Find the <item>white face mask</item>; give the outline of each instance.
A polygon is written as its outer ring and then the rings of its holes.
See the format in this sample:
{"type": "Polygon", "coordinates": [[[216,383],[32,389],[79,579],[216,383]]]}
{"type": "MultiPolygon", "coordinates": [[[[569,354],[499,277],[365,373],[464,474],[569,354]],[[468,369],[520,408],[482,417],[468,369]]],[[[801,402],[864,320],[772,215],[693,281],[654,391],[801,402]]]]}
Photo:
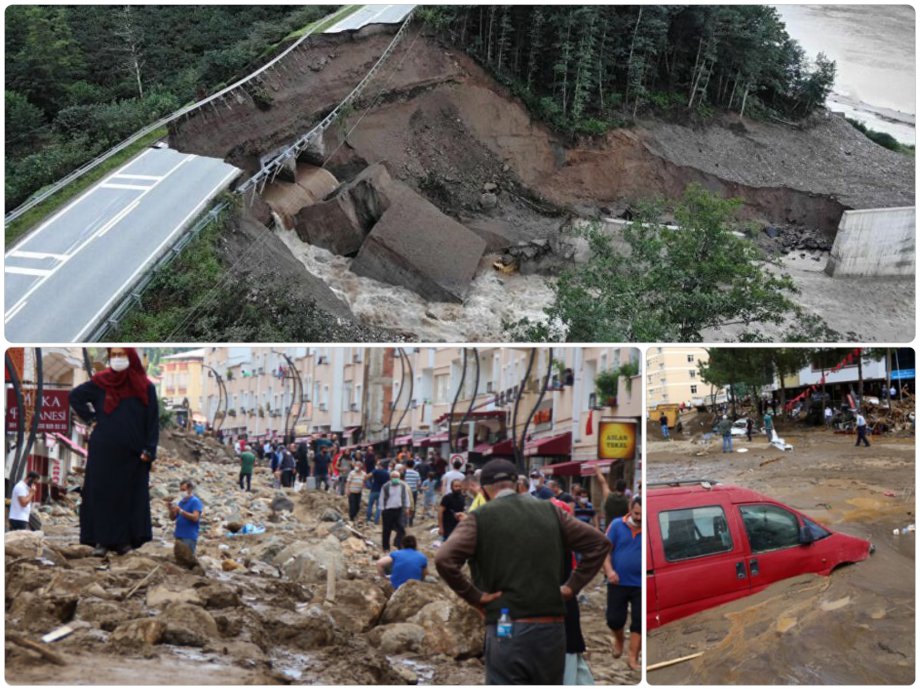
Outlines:
{"type": "Polygon", "coordinates": [[[114,371],[119,372],[126,370],[129,366],[129,359],[126,357],[114,357],[110,359],[110,366],[114,371]]]}

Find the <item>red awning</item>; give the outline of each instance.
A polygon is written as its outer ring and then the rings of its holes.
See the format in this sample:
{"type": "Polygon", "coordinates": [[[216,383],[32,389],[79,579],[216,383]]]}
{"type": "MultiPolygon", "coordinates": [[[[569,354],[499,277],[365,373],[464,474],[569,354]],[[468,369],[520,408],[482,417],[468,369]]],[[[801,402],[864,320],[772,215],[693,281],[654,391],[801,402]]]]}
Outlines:
{"type": "Polygon", "coordinates": [[[618,459],[614,460],[608,459],[598,459],[580,463],[581,471],[581,476],[594,476],[595,468],[599,466],[602,470],[605,470],[613,464],[622,461],[618,459]]]}
{"type": "Polygon", "coordinates": [[[507,415],[506,410],[490,410],[486,411],[471,411],[468,416],[463,412],[456,411],[451,419],[450,412],[442,414],[439,418],[434,421],[435,425],[439,425],[450,419],[458,422],[466,416],[468,421],[472,421],[491,418],[500,419],[504,419],[507,415]]]}
{"type": "Polygon", "coordinates": [[[584,463],[576,462],[564,462],[551,465],[547,465],[539,468],[544,475],[569,476],[579,476],[579,467],[584,463]]]}
{"type": "Polygon", "coordinates": [[[443,432],[445,433],[440,433],[421,440],[419,444],[420,447],[425,447],[439,444],[445,442],[449,441],[449,436],[447,432],[443,432]]]}
{"type": "Polygon", "coordinates": [[[559,456],[570,455],[572,451],[572,435],[570,431],[556,436],[531,440],[525,444],[524,453],[525,456],[559,456]]]}
{"type": "Polygon", "coordinates": [[[485,454],[486,451],[493,448],[492,444],[485,442],[487,443],[480,443],[475,445],[472,452],[481,454],[485,454]]]}
{"type": "Polygon", "coordinates": [[[512,439],[504,439],[493,445],[490,449],[483,451],[483,455],[487,456],[514,457],[514,448],[512,439]]]}
{"type": "Polygon", "coordinates": [[[403,436],[397,437],[393,440],[393,444],[401,446],[404,445],[410,445],[412,442],[412,435],[408,434],[403,436]]]}
{"type": "Polygon", "coordinates": [[[355,432],[360,430],[362,426],[353,426],[345,428],[344,434],[345,436],[349,436],[355,432]]]}
{"type": "Polygon", "coordinates": [[[52,434],[52,435],[66,445],[73,451],[79,454],[85,458],[88,456],[88,451],[75,443],[69,438],[63,434],[56,432],[52,434]]]}

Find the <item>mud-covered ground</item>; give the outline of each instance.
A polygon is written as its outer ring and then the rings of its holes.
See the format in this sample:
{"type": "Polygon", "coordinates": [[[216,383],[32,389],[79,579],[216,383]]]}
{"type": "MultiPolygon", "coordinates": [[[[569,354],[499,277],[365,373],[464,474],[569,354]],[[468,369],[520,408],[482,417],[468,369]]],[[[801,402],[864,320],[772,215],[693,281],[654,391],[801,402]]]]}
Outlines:
{"type": "Polygon", "coordinates": [[[899,435],[872,437],[870,448],[855,448],[855,437],[799,425],[785,425],[780,420],[776,430],[795,450],[784,453],[768,445],[762,434],[749,443],[735,440],[735,449],[747,449],[746,453],[721,454],[721,438],[704,444],[699,433],[670,442],[652,440],[648,445],[648,482],[688,478],[709,478],[754,489],[796,508],[833,529],[871,540],[877,550],[868,560],[836,570],[830,577],[804,575],[774,584],[762,592],[676,621],[650,632],[647,645],[649,665],[701,652],[701,657],[648,673],[651,684],[911,684],[914,679],[915,639],[915,534],[893,535],[893,530],[915,523],[915,438],[899,435]]]}
{"type": "MultiPolygon", "coordinates": [[[[5,548],[6,580],[5,601],[6,681],[19,684],[172,685],[305,684],[468,685],[483,684],[482,625],[478,615],[441,583],[431,562],[436,548],[436,520],[422,518],[412,529],[431,565],[426,583],[410,582],[394,593],[388,582],[376,575],[374,563],[382,554],[379,527],[347,523],[345,498],[314,491],[272,490],[268,468],[256,468],[251,495],[237,490],[237,464],[212,442],[199,447],[180,436],[166,435],[151,477],[154,540],[124,557],[93,558],[89,547],[77,545],[78,522],[73,500],[42,508],[43,533],[7,533],[5,548]],[[163,498],[177,496],[179,478],[192,478],[206,507],[198,550],[198,567],[190,569],[176,562],[163,498]],[[73,633],[44,647],[61,665],[12,640],[17,635],[30,642],[66,623],[73,633]],[[226,526],[232,522],[264,525],[265,533],[228,537],[226,526]],[[187,462],[190,450],[201,450],[201,462],[187,462]]],[[[605,589],[601,575],[582,592],[582,626],[588,647],[587,660],[598,684],[635,684],[640,678],[621,660],[612,660],[610,632],[604,623],[605,589]]]]}

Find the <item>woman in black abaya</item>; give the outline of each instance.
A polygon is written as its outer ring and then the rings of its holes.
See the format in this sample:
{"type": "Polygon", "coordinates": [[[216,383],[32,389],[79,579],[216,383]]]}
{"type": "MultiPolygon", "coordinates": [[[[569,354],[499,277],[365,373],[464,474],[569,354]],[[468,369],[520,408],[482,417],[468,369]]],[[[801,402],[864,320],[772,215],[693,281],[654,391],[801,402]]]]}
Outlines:
{"type": "Polygon", "coordinates": [[[80,511],[80,543],[95,546],[94,555],[102,557],[110,550],[122,555],[152,539],[149,491],[149,472],[156,455],[159,430],[159,409],[154,385],[149,381],[135,348],[109,348],[110,367],[94,375],[90,381],[73,389],[70,394],[70,404],[76,414],[92,427],[80,511]]]}

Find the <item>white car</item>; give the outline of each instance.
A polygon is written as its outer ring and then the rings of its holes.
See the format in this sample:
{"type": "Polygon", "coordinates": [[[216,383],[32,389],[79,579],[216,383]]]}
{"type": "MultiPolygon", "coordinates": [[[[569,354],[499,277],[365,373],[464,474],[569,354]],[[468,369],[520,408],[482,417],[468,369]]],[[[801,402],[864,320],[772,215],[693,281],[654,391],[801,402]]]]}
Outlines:
{"type": "MultiPolygon", "coordinates": [[[[746,437],[747,433],[747,418],[740,418],[733,423],[731,430],[732,437],[746,437]]],[[[756,425],[752,432],[757,434],[756,425]]]]}

